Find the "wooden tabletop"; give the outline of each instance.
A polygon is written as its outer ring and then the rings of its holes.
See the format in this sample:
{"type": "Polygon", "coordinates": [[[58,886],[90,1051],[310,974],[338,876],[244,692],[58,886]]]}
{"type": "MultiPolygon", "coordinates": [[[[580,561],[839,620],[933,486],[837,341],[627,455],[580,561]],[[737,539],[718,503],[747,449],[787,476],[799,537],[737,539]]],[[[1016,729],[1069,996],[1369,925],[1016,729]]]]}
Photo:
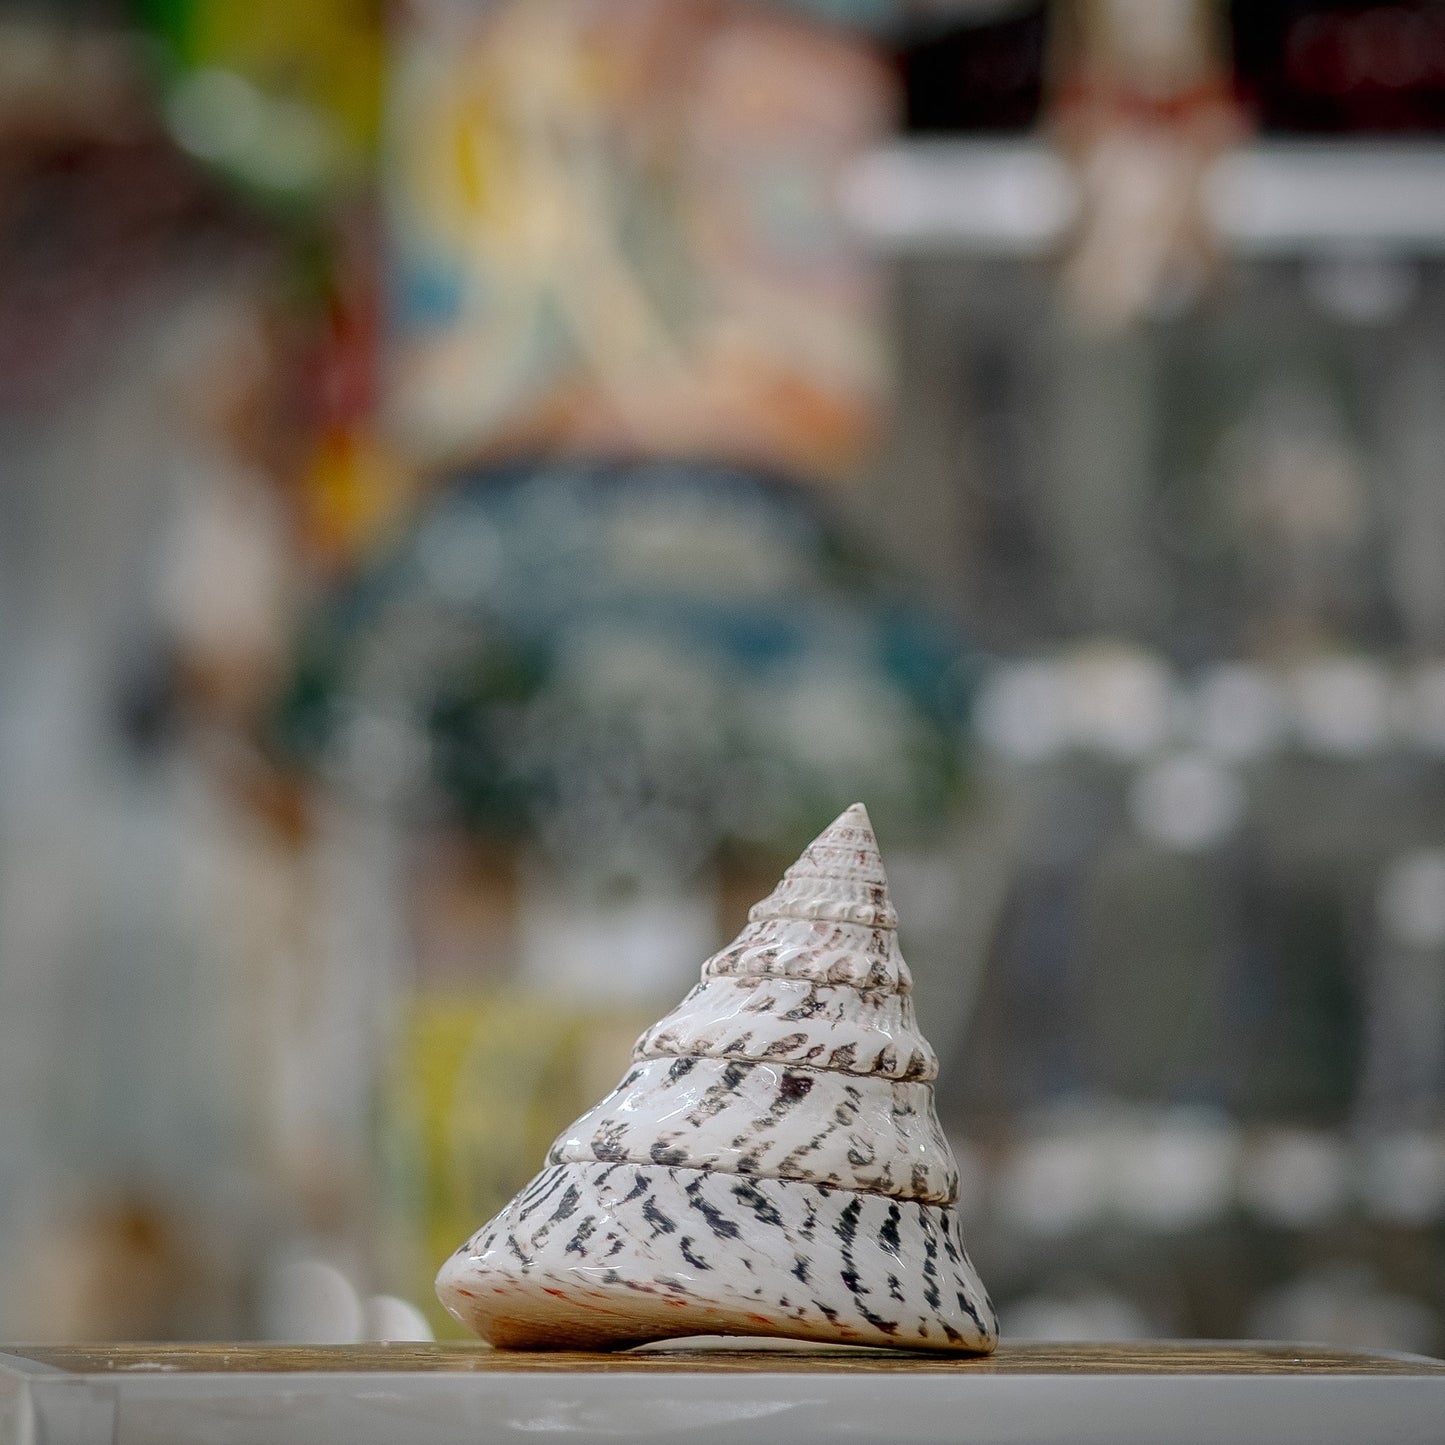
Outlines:
{"type": "Polygon", "coordinates": [[[306,1372],[511,1373],[874,1373],[1016,1375],[1266,1375],[1443,1376],[1445,1362],[1416,1356],[1299,1345],[1196,1342],[1104,1344],[1004,1343],[994,1355],[978,1358],[866,1349],[653,1347],[616,1354],[499,1351],[471,1343],[298,1346],[231,1344],[0,1345],[0,1357],[11,1356],[72,1373],[173,1371],[236,1374],[268,1374],[306,1372]]]}

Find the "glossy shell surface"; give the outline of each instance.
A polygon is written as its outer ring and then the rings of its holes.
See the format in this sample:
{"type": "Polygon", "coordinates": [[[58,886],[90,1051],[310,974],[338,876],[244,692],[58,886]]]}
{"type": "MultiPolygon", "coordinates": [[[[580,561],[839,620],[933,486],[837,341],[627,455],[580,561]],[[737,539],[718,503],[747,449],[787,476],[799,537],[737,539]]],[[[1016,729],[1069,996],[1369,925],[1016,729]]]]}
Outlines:
{"type": "Polygon", "coordinates": [[[740,1060],[659,1058],[637,1063],[616,1091],[566,1131],[549,1152],[548,1162],[621,1162],[648,1163],[794,1180],[946,1204],[957,1196],[956,1167],[936,1117],[930,1084],[740,1060]]]}
{"type": "Polygon", "coordinates": [[[742,934],[703,965],[701,983],[637,1042],[631,1067],[617,1087],[555,1141],[542,1174],[442,1266],[437,1289],[449,1311],[500,1346],[612,1348],[689,1333],[773,1334],[820,1340],[986,1353],[997,1341],[993,1312],[959,1236],[956,1218],[957,1169],[932,1103],[937,1057],[918,1029],[886,879],[865,809],[855,804],[821,835],[750,915],[742,934]]]}

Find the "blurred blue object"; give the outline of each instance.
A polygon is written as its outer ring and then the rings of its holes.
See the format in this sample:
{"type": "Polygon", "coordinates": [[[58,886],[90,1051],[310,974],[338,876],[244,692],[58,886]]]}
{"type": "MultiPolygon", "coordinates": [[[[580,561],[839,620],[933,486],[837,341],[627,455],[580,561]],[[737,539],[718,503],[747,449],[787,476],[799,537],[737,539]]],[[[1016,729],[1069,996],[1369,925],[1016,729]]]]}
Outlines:
{"type": "Polygon", "coordinates": [[[812,495],[777,481],[710,463],[565,461],[504,466],[467,475],[436,496],[403,537],[320,609],[308,631],[278,734],[287,753],[348,791],[418,819],[450,820],[491,835],[535,837],[566,865],[634,876],[691,871],[727,844],[789,846],[837,809],[860,796],[897,836],[916,835],[946,817],[961,788],[970,654],[961,636],[913,602],[905,586],[847,538],[812,495]]]}

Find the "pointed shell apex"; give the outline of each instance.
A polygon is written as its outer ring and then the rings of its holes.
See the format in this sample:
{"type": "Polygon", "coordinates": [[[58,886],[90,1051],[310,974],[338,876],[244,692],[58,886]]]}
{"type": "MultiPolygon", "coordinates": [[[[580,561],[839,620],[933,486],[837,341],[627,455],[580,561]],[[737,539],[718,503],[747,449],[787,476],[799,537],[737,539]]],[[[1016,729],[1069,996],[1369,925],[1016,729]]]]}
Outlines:
{"type": "Polygon", "coordinates": [[[865,808],[859,802],[843,812],[806,847],[798,859],[787,871],[785,876],[814,875],[851,877],[886,886],[886,876],[876,838],[865,808]]]}

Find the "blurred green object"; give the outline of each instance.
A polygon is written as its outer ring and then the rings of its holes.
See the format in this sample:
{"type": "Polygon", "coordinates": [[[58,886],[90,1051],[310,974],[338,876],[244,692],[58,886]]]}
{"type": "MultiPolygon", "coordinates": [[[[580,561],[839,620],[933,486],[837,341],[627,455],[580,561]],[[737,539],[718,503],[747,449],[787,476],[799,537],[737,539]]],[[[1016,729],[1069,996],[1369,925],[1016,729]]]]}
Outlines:
{"type": "Polygon", "coordinates": [[[471,475],[437,497],[401,540],[319,611],[305,637],[294,686],[280,717],[279,738],[288,755],[352,792],[415,818],[452,822],[488,836],[531,837],[568,869],[626,877],[686,875],[726,847],[790,846],[834,811],[861,797],[895,837],[918,836],[946,818],[961,789],[969,653],[961,637],[909,599],[907,589],[846,542],[809,494],[729,468],[709,464],[561,462],[507,466],[471,475]]]}
{"type": "Polygon", "coordinates": [[[385,54],[384,8],[379,0],[307,0],[304,5],[275,0],[138,0],[138,13],[144,27],[161,42],[166,124],[179,145],[263,200],[282,205],[308,205],[352,191],[369,179],[379,124],[385,54]]]}

